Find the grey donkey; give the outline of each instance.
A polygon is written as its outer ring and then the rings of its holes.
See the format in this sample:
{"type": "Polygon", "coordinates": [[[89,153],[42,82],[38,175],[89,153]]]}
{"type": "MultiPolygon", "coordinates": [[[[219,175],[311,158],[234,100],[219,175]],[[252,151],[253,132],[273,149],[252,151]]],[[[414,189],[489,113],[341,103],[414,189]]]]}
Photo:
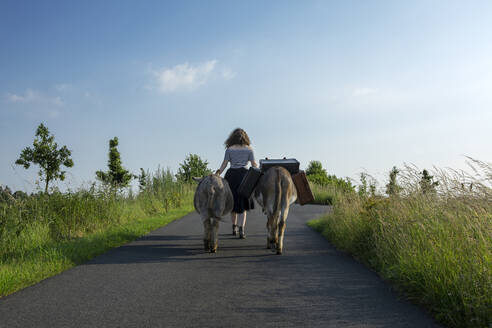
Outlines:
{"type": "Polygon", "coordinates": [[[232,211],[234,203],[233,195],[227,181],[216,174],[213,174],[202,178],[193,178],[194,180],[199,182],[194,197],[194,206],[196,210],[200,215],[204,226],[204,236],[203,238],[205,251],[209,251],[213,253],[217,252],[218,242],[218,233],[219,221],[221,221],[223,217],[232,211]]]}
{"type": "Polygon", "coordinates": [[[268,231],[267,244],[267,248],[274,250],[280,255],[283,251],[283,244],[284,234],[286,227],[286,221],[291,203],[295,202],[297,198],[297,192],[290,174],[285,168],[276,166],[269,169],[262,175],[255,189],[254,194],[256,200],[263,210],[263,213],[267,215],[267,227],[268,231]]]}

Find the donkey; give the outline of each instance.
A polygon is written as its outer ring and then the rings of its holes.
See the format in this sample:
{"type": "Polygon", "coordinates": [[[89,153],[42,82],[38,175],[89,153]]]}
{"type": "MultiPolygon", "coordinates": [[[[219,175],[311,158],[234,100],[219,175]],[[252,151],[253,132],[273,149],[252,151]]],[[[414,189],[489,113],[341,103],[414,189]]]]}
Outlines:
{"type": "Polygon", "coordinates": [[[227,181],[216,174],[212,174],[203,178],[192,178],[199,183],[194,195],[194,206],[196,210],[200,215],[204,226],[204,235],[203,239],[204,243],[204,250],[213,253],[217,252],[218,242],[218,232],[219,222],[223,217],[231,212],[234,204],[233,195],[227,181]]]}
{"type": "Polygon", "coordinates": [[[268,228],[267,245],[267,249],[276,249],[277,254],[282,254],[283,248],[283,241],[286,225],[286,221],[288,214],[290,205],[296,201],[297,197],[297,192],[289,172],[283,167],[276,166],[267,170],[260,178],[254,192],[254,197],[263,210],[263,213],[267,215],[267,230],[268,228]]]}

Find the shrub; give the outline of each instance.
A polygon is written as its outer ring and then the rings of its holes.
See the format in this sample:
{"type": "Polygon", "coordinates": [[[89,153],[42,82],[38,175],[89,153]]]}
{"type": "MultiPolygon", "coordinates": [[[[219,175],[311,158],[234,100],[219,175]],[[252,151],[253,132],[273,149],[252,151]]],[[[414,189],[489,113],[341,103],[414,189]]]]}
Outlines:
{"type": "Polygon", "coordinates": [[[202,177],[211,174],[212,172],[208,167],[208,163],[206,160],[202,160],[198,155],[194,154],[189,154],[191,155],[187,156],[183,163],[181,163],[177,175],[176,173],[176,178],[180,181],[187,183],[191,183],[193,177],[202,177]]]}
{"type": "Polygon", "coordinates": [[[354,192],[355,188],[351,182],[348,178],[344,179],[336,177],[336,175],[328,175],[326,171],[322,166],[321,162],[317,161],[311,161],[308,166],[305,172],[307,177],[309,181],[320,186],[324,187],[329,185],[336,186],[340,190],[347,192],[354,192]]]}

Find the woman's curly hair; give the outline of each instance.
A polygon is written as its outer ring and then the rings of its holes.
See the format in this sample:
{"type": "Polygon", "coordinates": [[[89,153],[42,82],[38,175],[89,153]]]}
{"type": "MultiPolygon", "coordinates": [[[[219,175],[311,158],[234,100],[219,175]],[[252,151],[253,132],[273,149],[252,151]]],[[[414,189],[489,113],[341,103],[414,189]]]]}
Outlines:
{"type": "Polygon", "coordinates": [[[235,128],[237,129],[233,130],[227,139],[224,143],[225,147],[228,148],[233,145],[236,145],[249,146],[251,142],[247,134],[244,130],[240,128],[235,128]]]}

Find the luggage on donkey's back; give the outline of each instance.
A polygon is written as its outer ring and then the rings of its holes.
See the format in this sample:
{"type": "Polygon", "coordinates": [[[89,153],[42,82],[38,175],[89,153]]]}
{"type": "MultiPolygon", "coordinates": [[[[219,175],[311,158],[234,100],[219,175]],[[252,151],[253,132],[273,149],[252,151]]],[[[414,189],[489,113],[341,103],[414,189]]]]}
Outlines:
{"type": "Polygon", "coordinates": [[[239,187],[238,188],[238,193],[242,196],[248,198],[250,197],[253,191],[256,186],[261,175],[261,170],[257,168],[253,167],[250,167],[248,171],[244,177],[239,187]]]}
{"type": "Polygon", "coordinates": [[[299,170],[299,162],[295,159],[287,159],[268,159],[260,160],[260,169],[251,166],[243,179],[238,189],[238,192],[241,196],[249,198],[253,192],[262,174],[272,167],[277,166],[281,166],[288,170],[291,175],[293,181],[296,188],[298,201],[302,205],[313,202],[314,201],[314,197],[310,188],[305,172],[299,170]]]}
{"type": "Polygon", "coordinates": [[[293,158],[287,159],[286,158],[280,159],[270,159],[266,158],[260,160],[260,166],[261,172],[265,172],[270,168],[275,166],[279,166],[283,167],[288,170],[291,175],[299,172],[299,168],[300,162],[293,158]]]}
{"type": "Polygon", "coordinates": [[[297,173],[292,175],[292,178],[297,191],[297,198],[299,202],[300,205],[302,205],[313,202],[314,201],[314,197],[309,185],[306,175],[304,171],[301,171],[297,173]]]}

